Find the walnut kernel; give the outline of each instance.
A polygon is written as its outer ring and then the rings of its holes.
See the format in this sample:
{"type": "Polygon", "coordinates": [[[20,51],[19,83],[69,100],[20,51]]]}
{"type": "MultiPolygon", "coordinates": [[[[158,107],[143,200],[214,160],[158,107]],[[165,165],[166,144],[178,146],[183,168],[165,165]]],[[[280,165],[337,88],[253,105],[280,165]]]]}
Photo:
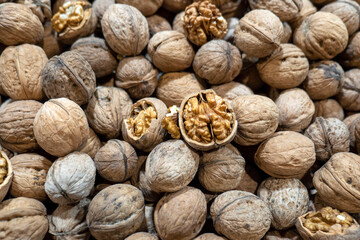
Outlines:
{"type": "Polygon", "coordinates": [[[171,136],[171,137],[175,139],[179,139],[180,137],[180,130],[178,126],[178,115],[179,109],[176,105],[172,105],[174,106],[168,108],[168,112],[162,120],[161,123],[163,129],[166,129],[171,136]]]}

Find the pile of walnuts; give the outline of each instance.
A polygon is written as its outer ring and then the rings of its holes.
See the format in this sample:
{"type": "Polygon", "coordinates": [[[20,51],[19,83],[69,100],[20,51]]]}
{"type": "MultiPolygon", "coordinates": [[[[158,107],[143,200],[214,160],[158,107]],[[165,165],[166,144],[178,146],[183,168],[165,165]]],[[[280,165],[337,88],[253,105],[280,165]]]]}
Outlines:
{"type": "Polygon", "coordinates": [[[262,240],[309,239],[318,240],[360,240],[360,0],[93,0],[0,0],[0,239],[9,239],[186,240],[262,240]]]}

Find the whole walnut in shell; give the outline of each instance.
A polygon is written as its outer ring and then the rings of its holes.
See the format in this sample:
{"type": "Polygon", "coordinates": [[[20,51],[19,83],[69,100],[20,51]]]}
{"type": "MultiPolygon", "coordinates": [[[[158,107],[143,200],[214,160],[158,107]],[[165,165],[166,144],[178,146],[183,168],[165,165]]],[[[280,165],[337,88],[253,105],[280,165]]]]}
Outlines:
{"type": "Polygon", "coordinates": [[[185,35],[185,31],[183,27],[184,23],[184,19],[185,11],[182,11],[176,15],[174,19],[172,24],[173,28],[173,30],[177,31],[185,35]]]}
{"type": "Polygon", "coordinates": [[[207,211],[207,206],[205,196],[200,190],[192,187],[187,187],[177,192],[168,194],[161,198],[157,204],[154,215],[154,220],[156,229],[159,236],[162,240],[172,240],[178,239],[189,240],[194,238],[201,230],[205,223],[207,211]]]}
{"type": "Polygon", "coordinates": [[[317,12],[317,9],[313,4],[311,0],[302,0],[303,4],[303,5],[301,9],[292,20],[289,21],[290,24],[293,30],[294,30],[309,16],[317,12]]]}
{"type": "Polygon", "coordinates": [[[159,32],[163,31],[172,30],[172,28],[170,24],[166,19],[159,15],[156,15],[156,14],[146,18],[149,26],[150,36],[152,36],[159,32]]]}
{"type": "Polygon", "coordinates": [[[1,148],[3,149],[0,148],[0,202],[4,199],[7,194],[10,187],[12,183],[13,175],[13,170],[12,165],[7,155],[3,150],[5,149],[1,148]]]}
{"type": "Polygon", "coordinates": [[[98,137],[94,131],[90,128],[89,129],[89,135],[85,143],[78,148],[77,151],[82,152],[88,154],[93,160],[95,156],[95,155],[102,145],[99,138],[98,137]]]}
{"type": "Polygon", "coordinates": [[[284,43],[289,43],[290,39],[291,41],[292,35],[292,29],[289,23],[285,22],[283,22],[283,29],[284,29],[282,37],[280,42],[283,44],[284,43]]]}
{"type": "Polygon", "coordinates": [[[137,230],[140,226],[144,218],[145,213],[144,210],[144,199],[140,190],[131,185],[125,184],[116,184],[108,187],[99,192],[92,200],[89,206],[88,212],[86,217],[86,221],[92,236],[99,240],[107,239],[112,240],[123,239],[137,230]]]}
{"type": "Polygon", "coordinates": [[[272,230],[268,231],[264,237],[264,240],[303,240],[298,233],[295,228],[291,228],[291,229],[284,231],[272,230]]]}
{"type": "Polygon", "coordinates": [[[34,122],[34,133],[36,140],[42,149],[54,156],[58,156],[59,157],[64,156],[77,149],[86,142],[89,134],[89,126],[84,111],[74,102],[66,98],[60,98],[46,101],[37,113],[34,122]]]}
{"type": "Polygon", "coordinates": [[[344,111],[340,104],[335,100],[333,99],[324,99],[326,100],[316,101],[314,102],[315,108],[315,112],[313,118],[319,117],[328,118],[338,118],[339,120],[343,120],[344,118],[344,111]]]}
{"type": "Polygon", "coordinates": [[[163,0],[163,7],[167,10],[171,12],[178,12],[182,11],[189,5],[194,1],[191,0],[163,0]]]}
{"type": "Polygon", "coordinates": [[[197,237],[193,239],[195,240],[226,240],[226,238],[219,236],[213,233],[205,233],[200,235],[197,237]]]}
{"type": "Polygon", "coordinates": [[[149,0],[145,1],[139,0],[118,0],[114,1],[117,3],[126,4],[132,6],[136,8],[145,16],[150,16],[154,14],[162,5],[163,4],[163,0],[149,0]]]}
{"type": "Polygon", "coordinates": [[[108,8],[110,5],[115,4],[115,0],[95,0],[94,2],[93,0],[92,7],[93,11],[97,18],[97,28],[100,28],[100,32],[101,30],[101,21],[103,16],[105,12],[108,8]]]}
{"type": "Polygon", "coordinates": [[[144,232],[139,232],[135,233],[131,235],[124,239],[125,240],[158,240],[159,238],[155,235],[150,233],[144,232]]]}
{"type": "Polygon", "coordinates": [[[356,68],[355,68],[345,72],[344,83],[342,88],[337,96],[337,98],[341,105],[345,110],[352,111],[359,111],[360,109],[360,91],[359,93],[360,86],[360,82],[358,81],[360,74],[360,69],[356,68]]]}
{"type": "Polygon", "coordinates": [[[358,153],[360,152],[360,115],[359,113],[346,117],[348,118],[345,118],[343,122],[344,122],[349,130],[350,136],[350,144],[351,150],[353,150],[358,153]]]}
{"type": "Polygon", "coordinates": [[[250,95],[254,94],[252,90],[247,86],[238,82],[234,81],[230,81],[232,82],[222,84],[220,85],[215,85],[211,87],[216,93],[218,95],[224,99],[228,100],[230,102],[236,98],[236,97],[246,95],[250,95]]]}
{"type": "Polygon", "coordinates": [[[8,96],[15,100],[41,100],[45,97],[41,84],[41,72],[43,68],[48,60],[46,55],[43,49],[37,46],[28,44],[24,44],[17,46],[8,46],[2,53],[0,59],[0,79],[2,88],[8,96]]]}
{"type": "Polygon", "coordinates": [[[46,54],[48,58],[50,58],[56,55],[60,55],[64,48],[64,45],[58,41],[55,32],[52,27],[51,24],[51,22],[46,22],[44,25],[44,37],[42,42],[40,46],[42,47],[46,54]]]}
{"type": "Polygon", "coordinates": [[[339,56],[339,61],[343,67],[353,68],[357,67],[358,69],[360,66],[360,50],[358,47],[360,43],[360,32],[355,32],[350,38],[348,44],[346,48],[339,56]]]}

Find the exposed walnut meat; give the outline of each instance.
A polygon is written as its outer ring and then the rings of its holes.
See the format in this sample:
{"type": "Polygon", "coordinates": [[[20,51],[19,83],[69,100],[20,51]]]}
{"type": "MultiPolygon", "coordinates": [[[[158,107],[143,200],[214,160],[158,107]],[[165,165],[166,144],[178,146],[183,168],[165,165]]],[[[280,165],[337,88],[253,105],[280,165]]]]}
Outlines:
{"type": "Polygon", "coordinates": [[[129,119],[127,120],[129,124],[128,128],[132,130],[134,135],[137,137],[140,137],[145,134],[148,129],[149,129],[152,119],[153,119],[157,118],[157,114],[155,109],[152,105],[148,105],[146,101],[142,101],[138,106],[137,108],[134,108],[131,114],[129,119]]]}
{"type": "Polygon", "coordinates": [[[53,29],[59,33],[61,32],[69,26],[75,26],[77,25],[83,20],[84,16],[84,7],[86,4],[86,2],[79,1],[73,2],[69,1],[59,8],[59,12],[56,13],[52,18],[51,22],[52,22],[53,29]]]}
{"type": "Polygon", "coordinates": [[[227,27],[227,22],[217,7],[209,1],[198,1],[186,7],[185,11],[184,20],[184,24],[183,26],[185,33],[190,41],[196,45],[200,46],[206,43],[208,39],[216,38],[221,39],[225,36],[228,30],[227,27]]]}
{"type": "Polygon", "coordinates": [[[0,184],[2,184],[5,179],[7,175],[8,170],[7,163],[6,159],[2,156],[1,151],[0,153],[0,184]]]}
{"type": "Polygon", "coordinates": [[[171,137],[175,139],[179,139],[180,137],[180,130],[177,123],[178,123],[178,115],[179,109],[176,105],[172,105],[174,106],[168,108],[168,112],[165,117],[166,118],[163,118],[161,123],[162,127],[163,128],[167,130],[171,135],[171,137]]]}

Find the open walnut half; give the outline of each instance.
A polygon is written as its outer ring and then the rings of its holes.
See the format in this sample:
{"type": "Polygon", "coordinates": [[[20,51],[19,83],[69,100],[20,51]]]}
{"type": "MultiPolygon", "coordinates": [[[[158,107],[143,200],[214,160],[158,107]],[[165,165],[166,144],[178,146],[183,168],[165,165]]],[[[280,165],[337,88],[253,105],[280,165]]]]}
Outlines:
{"type": "Polygon", "coordinates": [[[7,193],[11,184],[13,176],[13,172],[11,163],[7,156],[4,152],[0,150],[0,202],[3,200],[7,193]]]}
{"type": "Polygon", "coordinates": [[[201,91],[199,93],[190,95],[183,100],[180,107],[179,122],[180,131],[185,141],[191,146],[196,149],[204,151],[210,150],[226,144],[232,141],[235,136],[237,129],[237,121],[233,110],[230,104],[215,93],[215,91],[209,89],[201,91]]]}

